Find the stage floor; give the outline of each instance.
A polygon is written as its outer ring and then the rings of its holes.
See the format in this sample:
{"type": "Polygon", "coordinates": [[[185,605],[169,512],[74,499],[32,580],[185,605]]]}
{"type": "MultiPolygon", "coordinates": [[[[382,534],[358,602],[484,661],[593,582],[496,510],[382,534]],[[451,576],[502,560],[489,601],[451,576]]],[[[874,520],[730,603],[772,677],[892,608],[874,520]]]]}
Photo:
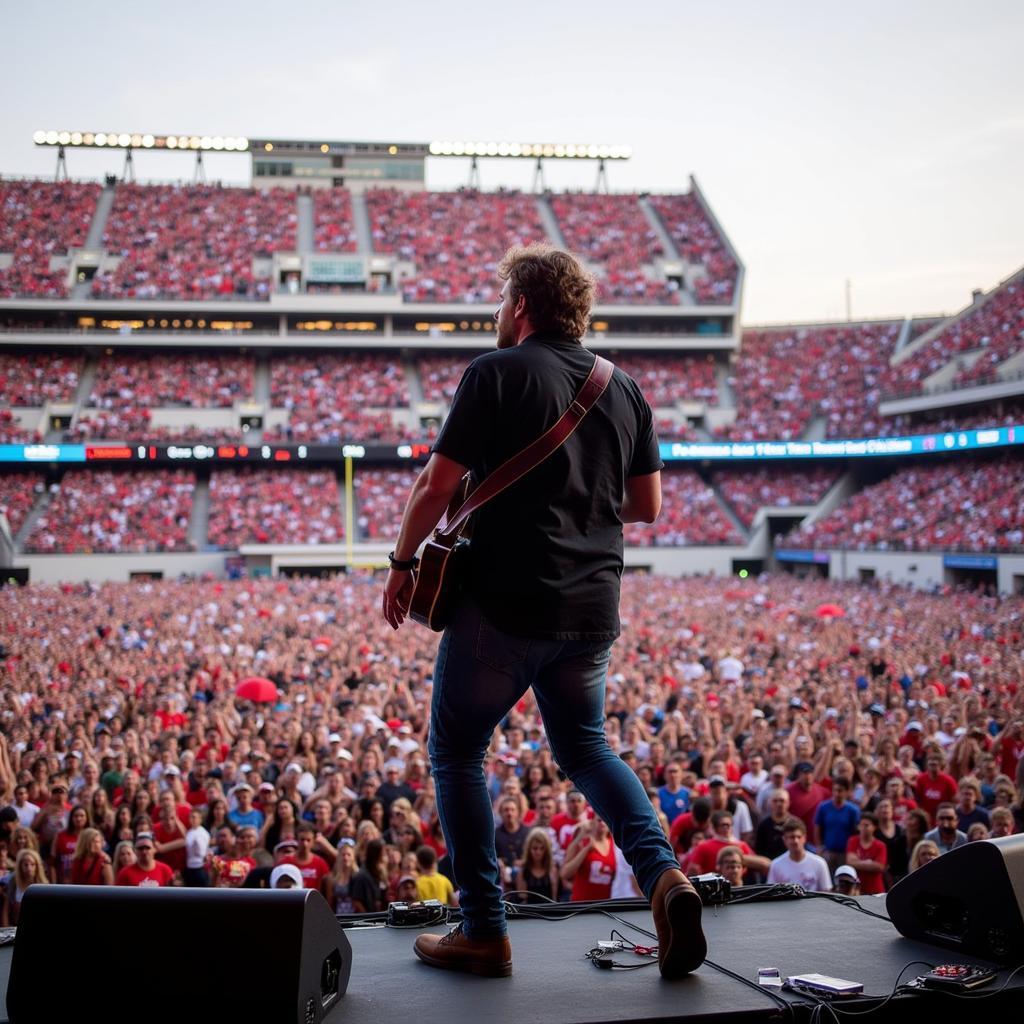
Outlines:
{"type": "MultiPolygon", "coordinates": [[[[327,1021],[351,1024],[459,1024],[464,1021],[507,1022],[511,1024],[584,1024],[715,1019],[764,1020],[779,1016],[780,1008],[763,992],[752,989],[705,963],[692,977],[671,983],[661,980],[655,965],[634,971],[599,971],[583,955],[616,928],[638,944],[649,940],[602,915],[588,912],[566,920],[510,919],[514,968],[512,978],[486,979],[431,968],[416,959],[411,947],[418,931],[375,927],[346,929],[354,953],[349,990],[327,1021]]],[[[710,960],[754,982],[760,967],[777,967],[783,976],[814,971],[863,983],[865,995],[883,998],[891,992],[902,968],[915,959],[933,965],[970,959],[902,938],[889,923],[821,898],[705,908],[704,921],[710,960]]],[[[933,1009],[939,996],[930,994],[896,998],[872,1021],[906,1016],[911,999],[918,1004],[913,1010],[933,1009]]],[[[273,936],[253,941],[253,976],[265,978],[273,963],[273,936]]],[[[985,1000],[986,1013],[1008,998],[1024,1005],[1024,971],[998,999],[985,1000]]],[[[650,910],[615,911],[622,919],[653,931],[650,910]]],[[[12,947],[0,948],[0,981],[6,994],[12,947]]],[[[813,1004],[800,996],[789,995],[797,1019],[806,1019],[813,1004]]],[[[203,961],[216,970],[216,949],[186,958],[192,969],[203,961]]],[[[883,899],[861,898],[860,903],[880,914],[886,912],[883,899]]],[[[200,1021],[192,1008],[182,1007],[182,1021],[200,1021]]],[[[928,968],[912,966],[903,977],[906,982],[928,968]]],[[[1001,971],[998,981],[981,992],[997,990],[1009,972],[1001,971]]],[[[617,952],[614,959],[635,964],[636,958],[617,952]]],[[[130,969],[130,954],[121,954],[122,969],[130,969]]],[[[231,941],[227,921],[223,941],[231,941]]],[[[53,978],[59,984],[58,965],[53,978]]]]}
{"type": "MultiPolygon", "coordinates": [[[[649,941],[601,915],[588,913],[564,921],[509,920],[513,954],[513,977],[505,979],[483,979],[434,969],[417,961],[411,949],[416,933],[383,928],[347,931],[353,947],[352,976],[340,1019],[350,1022],[396,1021],[413,1015],[417,1024],[450,1024],[457,1020],[506,1021],[522,1024],[589,1024],[601,1022],[700,1020],[708,1017],[756,1020],[777,1016],[780,1010],[769,996],[725,975],[706,962],[692,977],[674,982],[662,981],[655,965],[631,972],[598,970],[582,955],[615,928],[639,944],[649,941]]],[[[891,924],[822,898],[705,908],[704,927],[709,946],[709,959],[754,982],[760,967],[777,967],[783,976],[814,972],[862,982],[865,995],[883,998],[891,992],[902,968],[915,959],[933,965],[966,959],[901,937],[891,924]]],[[[616,913],[623,919],[653,931],[649,910],[616,913]]],[[[884,899],[861,897],[861,904],[884,915],[884,899]]],[[[812,1002],[792,994],[790,1000],[808,1015],[812,1002]]],[[[896,999],[886,1008],[905,1015],[908,1003],[896,999]]],[[[904,982],[929,969],[923,966],[908,969],[904,982]]],[[[1018,974],[1016,995],[1024,1001],[1024,979],[1018,974]]],[[[616,953],[615,960],[636,963],[636,958],[616,953]]],[[[911,999],[934,999],[931,993],[911,999]]],[[[989,988],[996,989],[1008,972],[989,988]]]]}

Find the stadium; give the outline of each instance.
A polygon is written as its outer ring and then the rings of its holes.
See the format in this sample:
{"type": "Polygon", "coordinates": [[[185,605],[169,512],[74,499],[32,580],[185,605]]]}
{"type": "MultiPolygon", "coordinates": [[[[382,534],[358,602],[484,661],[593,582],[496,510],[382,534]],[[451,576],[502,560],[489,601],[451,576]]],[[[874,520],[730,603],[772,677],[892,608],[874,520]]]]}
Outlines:
{"type": "MultiPolygon", "coordinates": [[[[1020,464],[1017,458],[1023,296],[1020,270],[948,319],[914,313],[896,321],[742,327],[743,264],[694,178],[679,194],[429,192],[424,186],[426,161],[475,144],[384,144],[226,139],[250,152],[253,188],[27,181],[3,182],[4,235],[0,251],[3,339],[5,559],[13,578],[45,582],[235,572],[251,575],[379,564],[394,540],[405,496],[468,361],[492,344],[497,262],[508,246],[543,239],[580,253],[601,283],[587,347],[605,353],[640,382],[655,412],[665,461],[666,512],[653,527],[627,529],[626,567],[681,574],[784,568],[840,580],[885,579],[927,588],[973,580],[1003,594],[1020,592],[1024,579],[1020,464]],[[315,512],[305,496],[321,495],[315,512]]],[[[133,144],[223,147],[225,139],[108,134],[130,156],[133,144]]],[[[64,150],[105,141],[105,133],[37,132],[36,143],[64,150]]],[[[542,167],[578,147],[515,144],[542,167]]],[[[622,147],[594,147],[594,160],[613,165],[622,147]]]]}
{"type": "MultiPolygon", "coordinates": [[[[673,192],[612,190],[626,147],[578,143],[349,141],[39,130],[32,141],[57,155],[55,179],[0,178],[0,626],[6,679],[0,772],[10,808],[3,925],[17,925],[23,863],[61,884],[137,871],[146,838],[175,886],[238,888],[249,873],[317,862],[314,882],[336,914],[382,921],[389,903],[416,896],[446,853],[425,751],[436,636],[416,626],[395,635],[379,617],[380,587],[408,497],[470,360],[495,347],[496,267],[508,248],[544,240],[578,255],[598,284],[586,346],[635,378],[654,412],[663,469],[663,512],[654,522],[625,524],[621,635],[608,666],[607,736],[662,810],[685,870],[714,872],[722,848],[744,852],[735,886],[753,894],[781,853],[767,797],[780,791],[815,843],[816,811],[845,787],[886,848],[881,862],[852,846],[863,892],[883,893],[918,866],[910,861],[946,806],[982,840],[1024,831],[1020,616],[1024,579],[1024,267],[947,316],[911,309],[896,319],[752,325],[743,321],[745,262],[694,176],[673,192]],[[136,182],[133,153],[163,149],[196,154],[194,182],[136,182]],[[476,158],[531,161],[534,189],[482,190],[476,158]],[[100,182],[70,178],[78,148],[116,148],[125,171],[100,182]],[[227,150],[250,163],[249,187],[206,182],[202,155],[227,150]],[[544,174],[555,161],[587,161],[598,173],[592,191],[549,190],[544,174]],[[428,189],[428,164],[454,158],[471,162],[465,187],[428,189]],[[730,812],[724,832],[694,818],[697,802],[730,812]],[[194,865],[185,829],[211,844],[194,865]],[[672,766],[679,769],[687,806],[673,804],[672,766]],[[353,896],[371,864],[373,902],[353,896]],[[87,828],[100,836],[95,855],[79,841],[87,828]]],[[[558,861],[586,820],[546,746],[534,697],[526,695],[497,729],[485,763],[497,821],[520,845],[506,878],[525,877],[527,826],[552,829],[558,861]],[[556,819],[537,816],[555,796],[556,819]]],[[[900,978],[868,954],[878,935],[843,910],[853,949],[821,966],[896,996],[900,978]]],[[[665,1019],[673,1004],[663,989],[644,1013],[633,980],[605,995],[617,1016],[556,999],[550,1020],[665,1019]]],[[[1013,935],[933,956],[1016,964],[1024,939],[1013,935]]],[[[767,1012],[749,985],[741,998],[709,985],[691,1012],[767,1012]]],[[[377,979],[401,985],[405,966],[369,942],[377,979]]],[[[516,970],[564,971],[538,944],[516,970]]],[[[779,904],[763,903],[759,927],[790,931],[779,904]]],[[[26,966],[11,1014],[25,1020],[26,966]]],[[[799,906],[801,929],[833,928],[799,906]]],[[[455,996],[431,978],[439,1006],[455,996]]],[[[335,1012],[329,997],[307,1019],[335,1012]]]]}

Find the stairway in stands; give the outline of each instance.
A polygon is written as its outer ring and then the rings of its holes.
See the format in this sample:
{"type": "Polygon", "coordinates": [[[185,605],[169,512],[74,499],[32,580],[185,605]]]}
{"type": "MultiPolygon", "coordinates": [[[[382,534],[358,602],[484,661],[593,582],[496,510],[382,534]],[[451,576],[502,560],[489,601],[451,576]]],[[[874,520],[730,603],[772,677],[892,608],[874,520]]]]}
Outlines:
{"type": "Polygon", "coordinates": [[[727,499],[715,482],[713,477],[708,478],[708,485],[712,490],[719,505],[723,513],[733,525],[745,542],[749,540],[750,532],[740,519],[727,499]]]}
{"type": "Polygon", "coordinates": [[[638,197],[638,204],[652,229],[656,234],[664,252],[665,258],[676,261],[680,260],[680,255],[661,218],[652,206],[648,198],[644,197],[638,197]]]}
{"type": "Polygon", "coordinates": [[[301,193],[297,198],[297,208],[296,243],[297,253],[306,254],[313,252],[314,240],[314,221],[313,200],[311,196],[301,193]]]}
{"type": "Polygon", "coordinates": [[[353,221],[357,237],[357,251],[362,254],[367,254],[373,252],[372,232],[369,214],[365,199],[365,195],[361,192],[353,191],[351,195],[351,201],[353,221]]]}
{"type": "Polygon", "coordinates": [[[414,359],[402,359],[402,365],[409,391],[410,401],[410,405],[414,409],[425,400],[421,382],[414,359]]]}
{"type": "Polygon", "coordinates": [[[264,429],[250,429],[244,433],[243,442],[251,446],[262,443],[263,431],[266,427],[266,417],[271,407],[271,380],[270,355],[265,351],[257,352],[254,373],[253,401],[264,406],[264,429]]]}
{"type": "Polygon", "coordinates": [[[192,510],[189,529],[189,540],[197,551],[203,551],[207,543],[210,506],[209,479],[197,479],[193,495],[192,510]]]}
{"type": "MultiPolygon", "coordinates": [[[[102,252],[104,247],[103,239],[106,226],[115,197],[116,185],[106,184],[100,193],[83,249],[102,252]]],[[[91,291],[92,283],[89,279],[74,284],[71,291],[71,299],[84,300],[89,298],[91,291]]]]}
{"type": "Polygon", "coordinates": [[[115,198],[115,186],[108,184],[103,189],[100,194],[95,212],[91,221],[84,248],[88,250],[103,250],[103,238],[107,221],[115,198]]]}
{"type": "Polygon", "coordinates": [[[536,202],[538,214],[542,225],[551,243],[562,249],[568,249],[556,217],[546,196],[536,196],[536,202]]]}
{"type": "Polygon", "coordinates": [[[718,395],[717,408],[730,408],[735,407],[736,403],[735,395],[730,382],[732,368],[728,362],[716,359],[715,366],[715,373],[718,395]]]}
{"type": "Polygon", "coordinates": [[[88,405],[98,370],[98,356],[94,354],[87,354],[74,399],[74,407],[70,424],[74,426],[82,412],[88,405]]]}
{"type": "Polygon", "coordinates": [[[45,512],[51,503],[52,495],[47,487],[37,498],[33,507],[26,517],[14,539],[15,551],[23,552],[25,542],[34,529],[39,519],[45,512]]]}

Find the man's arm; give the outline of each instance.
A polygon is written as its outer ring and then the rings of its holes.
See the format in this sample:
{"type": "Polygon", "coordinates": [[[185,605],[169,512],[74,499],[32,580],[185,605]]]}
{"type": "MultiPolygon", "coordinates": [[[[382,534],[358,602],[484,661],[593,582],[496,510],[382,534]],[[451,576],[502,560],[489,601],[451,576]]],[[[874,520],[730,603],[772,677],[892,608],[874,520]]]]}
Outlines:
{"type": "Polygon", "coordinates": [[[576,837],[567,849],[561,872],[562,881],[566,884],[571,884],[575,877],[577,871],[584,861],[592,843],[590,832],[584,832],[576,837]]]}
{"type": "Polygon", "coordinates": [[[627,477],[625,494],[620,516],[622,523],[640,522],[652,523],[660,513],[662,500],[661,489],[661,473],[658,471],[651,474],[627,477]]]}
{"type": "Polygon", "coordinates": [[[885,869],[885,863],[871,859],[863,859],[853,853],[848,851],[846,857],[846,863],[855,869],[858,873],[873,874],[881,874],[885,869]]]}
{"type": "MultiPolygon", "coordinates": [[[[467,470],[456,462],[436,452],[431,455],[426,466],[414,483],[405,509],[398,540],[394,552],[396,560],[404,561],[412,558],[422,542],[439,521],[467,470]]],[[[386,580],[383,597],[383,616],[394,629],[398,629],[406,617],[413,589],[414,579],[411,572],[391,569],[386,580]]]]}
{"type": "Polygon", "coordinates": [[[742,852],[742,862],[745,868],[754,871],[766,874],[770,869],[772,863],[770,858],[752,853],[742,852]]]}

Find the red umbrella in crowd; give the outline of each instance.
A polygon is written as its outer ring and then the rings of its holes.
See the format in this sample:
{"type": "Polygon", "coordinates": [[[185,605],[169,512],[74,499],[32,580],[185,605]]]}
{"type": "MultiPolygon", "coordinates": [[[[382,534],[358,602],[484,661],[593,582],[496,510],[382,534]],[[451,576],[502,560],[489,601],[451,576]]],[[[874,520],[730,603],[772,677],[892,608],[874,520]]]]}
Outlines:
{"type": "Polygon", "coordinates": [[[243,679],[236,688],[235,692],[236,696],[256,703],[274,703],[278,698],[278,691],[276,686],[271,680],[264,677],[253,676],[243,679]]]}
{"type": "Polygon", "coordinates": [[[842,607],[836,604],[827,603],[819,606],[815,611],[815,615],[820,618],[832,618],[843,617],[847,614],[842,607]]]}

